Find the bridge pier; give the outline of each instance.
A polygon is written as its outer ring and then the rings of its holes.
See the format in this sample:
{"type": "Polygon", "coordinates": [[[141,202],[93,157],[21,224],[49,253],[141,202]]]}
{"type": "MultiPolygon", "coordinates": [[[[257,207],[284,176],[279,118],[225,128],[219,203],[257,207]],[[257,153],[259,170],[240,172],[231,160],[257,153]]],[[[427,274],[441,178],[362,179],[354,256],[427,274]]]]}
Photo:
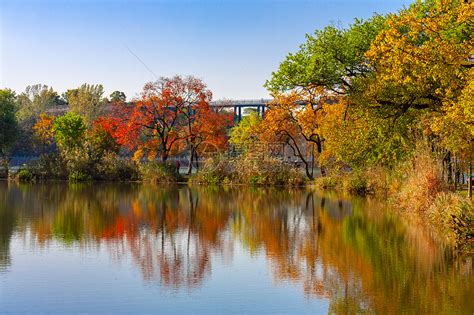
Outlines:
{"type": "Polygon", "coordinates": [[[258,105],[257,107],[257,111],[261,118],[262,118],[263,120],[264,116],[266,105],[258,105]]]}
{"type": "Polygon", "coordinates": [[[240,122],[242,118],[242,106],[238,105],[237,105],[235,106],[234,107],[234,122],[240,122]]]}
{"type": "Polygon", "coordinates": [[[255,99],[253,100],[239,100],[223,102],[219,101],[214,101],[210,102],[210,107],[221,108],[227,108],[227,112],[233,110],[234,122],[240,122],[243,117],[243,112],[242,114],[243,109],[247,108],[256,109],[258,114],[264,119],[267,104],[271,102],[271,99],[255,99]]]}

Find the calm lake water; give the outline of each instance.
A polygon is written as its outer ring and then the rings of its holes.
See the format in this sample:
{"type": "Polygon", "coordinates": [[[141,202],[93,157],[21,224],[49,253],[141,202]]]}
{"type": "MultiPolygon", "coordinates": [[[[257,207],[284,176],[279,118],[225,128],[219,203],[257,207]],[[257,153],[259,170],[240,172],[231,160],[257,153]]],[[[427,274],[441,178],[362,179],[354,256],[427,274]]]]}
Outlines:
{"type": "Polygon", "coordinates": [[[413,313],[474,314],[474,280],[472,256],[459,257],[436,243],[424,229],[412,223],[404,223],[375,201],[345,198],[337,195],[324,195],[306,190],[189,188],[185,186],[169,188],[131,184],[98,184],[86,185],[58,183],[52,184],[20,185],[0,182],[0,314],[30,314],[106,313],[110,314],[203,313],[253,313],[324,314],[329,312],[350,314],[363,312],[386,314],[413,313]]]}

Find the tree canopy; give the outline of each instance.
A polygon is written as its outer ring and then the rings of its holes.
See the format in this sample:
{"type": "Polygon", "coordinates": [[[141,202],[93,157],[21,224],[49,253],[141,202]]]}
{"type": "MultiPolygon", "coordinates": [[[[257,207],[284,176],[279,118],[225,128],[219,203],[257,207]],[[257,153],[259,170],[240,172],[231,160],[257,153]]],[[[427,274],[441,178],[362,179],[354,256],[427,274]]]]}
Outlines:
{"type": "Polygon", "coordinates": [[[0,90],[0,156],[2,159],[4,165],[8,165],[8,159],[10,155],[18,133],[18,124],[16,116],[15,94],[10,90],[0,90]]]}
{"type": "Polygon", "coordinates": [[[87,125],[92,125],[93,121],[100,117],[105,112],[105,106],[104,89],[101,84],[93,85],[87,84],[83,84],[78,88],[69,90],[65,93],[65,97],[69,106],[70,110],[78,114],[83,117],[84,121],[87,125]]]}

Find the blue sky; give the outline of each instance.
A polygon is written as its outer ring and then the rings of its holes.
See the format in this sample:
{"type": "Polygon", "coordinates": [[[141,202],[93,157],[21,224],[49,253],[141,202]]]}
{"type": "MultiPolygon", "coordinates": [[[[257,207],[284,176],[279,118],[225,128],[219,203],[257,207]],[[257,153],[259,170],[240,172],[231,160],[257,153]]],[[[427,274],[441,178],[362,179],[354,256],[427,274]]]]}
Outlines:
{"type": "Polygon", "coordinates": [[[0,86],[22,91],[28,85],[39,83],[47,84],[60,92],[76,87],[83,83],[102,83],[108,94],[115,90],[124,91],[129,98],[136,95],[147,81],[155,80],[154,76],[193,75],[203,79],[214,94],[214,99],[264,98],[269,95],[262,85],[288,53],[297,50],[299,45],[305,41],[305,35],[332,23],[347,25],[356,17],[367,18],[375,12],[380,13],[394,12],[412,1],[402,0],[364,0],[306,1],[292,0],[274,1],[266,0],[244,1],[231,0],[157,1],[146,0],[132,1],[113,0],[105,1],[44,1],[0,0],[1,19],[0,56],[0,86]],[[154,74],[149,71],[133,54],[139,57],[154,74]]]}

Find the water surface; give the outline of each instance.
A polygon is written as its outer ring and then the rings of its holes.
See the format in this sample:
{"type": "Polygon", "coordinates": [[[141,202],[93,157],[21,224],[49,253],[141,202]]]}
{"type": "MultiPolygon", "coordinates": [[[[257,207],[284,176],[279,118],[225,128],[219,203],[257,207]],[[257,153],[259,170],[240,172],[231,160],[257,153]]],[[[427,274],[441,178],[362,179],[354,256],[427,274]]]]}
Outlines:
{"type": "Polygon", "coordinates": [[[64,314],[68,313],[148,314],[165,313],[193,314],[200,313],[313,313],[375,313],[386,314],[409,313],[443,313],[472,314],[474,310],[474,281],[472,256],[460,256],[441,246],[422,227],[403,222],[377,202],[303,190],[253,189],[231,189],[145,186],[137,184],[100,184],[82,185],[65,183],[22,185],[0,182],[0,313],[64,314]]]}

